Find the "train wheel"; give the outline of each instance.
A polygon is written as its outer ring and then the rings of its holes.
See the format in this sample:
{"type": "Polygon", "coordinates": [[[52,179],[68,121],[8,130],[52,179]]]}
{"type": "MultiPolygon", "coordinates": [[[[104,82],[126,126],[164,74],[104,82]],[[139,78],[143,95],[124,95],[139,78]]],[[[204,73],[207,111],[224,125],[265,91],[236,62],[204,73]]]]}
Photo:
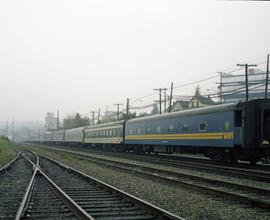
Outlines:
{"type": "Polygon", "coordinates": [[[232,152],[230,151],[226,152],[225,151],[223,161],[226,163],[237,163],[238,160],[234,158],[234,156],[232,152]]]}
{"type": "Polygon", "coordinates": [[[216,151],[212,153],[211,158],[212,159],[215,161],[223,161],[224,157],[224,156],[223,152],[216,151]]]}
{"type": "Polygon", "coordinates": [[[250,164],[253,165],[257,165],[255,164],[259,161],[255,158],[253,158],[249,160],[250,164]]]}

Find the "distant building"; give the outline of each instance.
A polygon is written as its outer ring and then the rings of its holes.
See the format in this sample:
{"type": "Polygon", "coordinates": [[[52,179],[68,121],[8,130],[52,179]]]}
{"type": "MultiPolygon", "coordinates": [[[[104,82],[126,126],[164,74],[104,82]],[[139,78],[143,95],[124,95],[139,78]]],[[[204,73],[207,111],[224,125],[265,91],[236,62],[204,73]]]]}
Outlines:
{"type": "MultiPolygon", "coordinates": [[[[221,74],[220,79],[220,83],[221,83],[218,88],[219,90],[219,96],[220,102],[228,103],[230,102],[234,102],[240,100],[245,100],[246,96],[246,83],[245,74],[243,73],[241,74],[221,74]]],[[[248,82],[249,98],[252,99],[258,98],[262,98],[266,95],[265,94],[266,74],[267,73],[259,69],[257,69],[249,68],[248,73],[248,82]]],[[[269,89],[268,91],[268,97],[270,96],[269,89]]],[[[269,85],[269,80],[268,83],[269,85]]]]}
{"type": "MultiPolygon", "coordinates": [[[[117,113],[113,111],[106,111],[104,115],[104,116],[100,119],[105,121],[108,120],[113,120],[117,118],[117,113]]],[[[123,113],[121,112],[119,112],[119,117],[121,117],[123,113]]]]}
{"type": "Polygon", "coordinates": [[[46,131],[53,130],[57,129],[58,127],[58,118],[56,118],[54,117],[54,113],[47,112],[47,114],[45,118],[45,129],[46,131]]]}
{"type": "Polygon", "coordinates": [[[189,109],[203,107],[212,105],[216,105],[216,104],[209,96],[207,97],[202,96],[199,94],[195,94],[197,95],[194,95],[190,101],[189,100],[188,107],[189,109]]]}
{"type": "Polygon", "coordinates": [[[151,115],[159,114],[160,112],[158,106],[158,104],[154,104],[151,112],[151,115]]]}
{"type": "Polygon", "coordinates": [[[181,111],[184,110],[188,109],[188,107],[189,101],[179,100],[178,100],[174,102],[172,106],[171,112],[181,111]]]}

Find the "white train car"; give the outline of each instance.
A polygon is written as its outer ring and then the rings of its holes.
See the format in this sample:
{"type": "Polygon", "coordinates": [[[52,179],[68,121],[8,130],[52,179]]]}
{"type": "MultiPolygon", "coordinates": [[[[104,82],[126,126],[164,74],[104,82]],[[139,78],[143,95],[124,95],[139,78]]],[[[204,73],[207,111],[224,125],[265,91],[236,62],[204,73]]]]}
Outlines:
{"type": "Polygon", "coordinates": [[[45,141],[45,131],[40,131],[39,134],[39,141],[40,143],[44,143],[45,141]]]}
{"type": "Polygon", "coordinates": [[[53,131],[52,141],[57,144],[61,144],[64,143],[65,139],[65,130],[60,130],[56,131],[53,131]]]}
{"type": "Polygon", "coordinates": [[[85,127],[80,127],[76,128],[65,130],[65,136],[64,134],[65,142],[65,143],[70,144],[79,144],[77,143],[83,144],[84,142],[84,131],[85,127]]]}
{"type": "Polygon", "coordinates": [[[91,126],[86,127],[85,130],[85,136],[84,143],[89,145],[89,144],[94,146],[96,144],[122,144],[123,142],[123,138],[124,120],[120,121],[91,126]]]}
{"type": "Polygon", "coordinates": [[[46,143],[51,143],[52,141],[52,134],[54,134],[50,131],[46,131],[44,134],[44,138],[46,143]]]}

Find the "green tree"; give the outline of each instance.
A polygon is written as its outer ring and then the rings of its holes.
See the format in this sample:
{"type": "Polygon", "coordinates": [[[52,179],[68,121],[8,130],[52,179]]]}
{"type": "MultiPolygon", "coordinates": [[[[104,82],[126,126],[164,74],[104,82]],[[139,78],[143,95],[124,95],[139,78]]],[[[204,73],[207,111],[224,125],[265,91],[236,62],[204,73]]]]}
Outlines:
{"type": "Polygon", "coordinates": [[[197,85],[195,90],[195,94],[197,97],[201,95],[200,93],[200,89],[199,85],[197,85]]]}
{"type": "Polygon", "coordinates": [[[64,129],[67,129],[79,127],[86,126],[90,125],[90,121],[88,117],[83,117],[78,113],[74,114],[76,115],[71,115],[64,119],[64,121],[63,125],[64,129]]]}
{"type": "Polygon", "coordinates": [[[121,117],[120,119],[122,120],[126,120],[134,118],[136,118],[136,113],[132,113],[126,114],[124,113],[121,117]]]}

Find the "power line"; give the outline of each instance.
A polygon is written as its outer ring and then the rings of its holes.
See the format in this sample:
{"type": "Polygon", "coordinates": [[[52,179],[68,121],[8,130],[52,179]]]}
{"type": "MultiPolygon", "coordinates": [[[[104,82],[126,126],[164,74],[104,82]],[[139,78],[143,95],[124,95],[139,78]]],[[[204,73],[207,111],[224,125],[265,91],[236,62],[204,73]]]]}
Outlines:
{"type": "Polygon", "coordinates": [[[177,88],[191,85],[199,83],[210,80],[211,79],[213,79],[219,77],[219,75],[217,75],[204,79],[200,80],[190,83],[182,84],[174,87],[174,89],[177,88]]]}
{"type": "Polygon", "coordinates": [[[116,104],[112,104],[117,106],[117,120],[119,120],[119,106],[124,104],[118,103],[116,104]]]}
{"type": "Polygon", "coordinates": [[[248,67],[258,66],[254,64],[249,64],[245,63],[247,64],[237,64],[237,66],[239,66],[243,67],[244,65],[245,69],[245,75],[246,89],[246,100],[247,102],[249,97],[248,90],[248,67]]]}

